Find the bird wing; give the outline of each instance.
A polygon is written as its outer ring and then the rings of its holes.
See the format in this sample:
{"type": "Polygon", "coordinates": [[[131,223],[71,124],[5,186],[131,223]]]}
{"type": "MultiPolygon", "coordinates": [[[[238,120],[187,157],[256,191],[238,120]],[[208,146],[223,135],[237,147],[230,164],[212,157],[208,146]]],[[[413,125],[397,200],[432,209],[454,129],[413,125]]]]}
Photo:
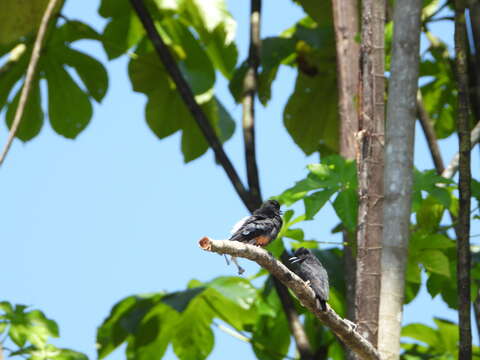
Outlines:
{"type": "Polygon", "coordinates": [[[305,268],[301,270],[305,274],[306,280],[310,280],[310,286],[314,291],[317,297],[322,300],[328,301],[329,297],[329,288],[328,275],[326,271],[321,264],[309,264],[305,263],[301,266],[305,268]]]}
{"type": "Polygon", "coordinates": [[[247,241],[255,238],[260,235],[268,235],[274,229],[274,224],[272,220],[267,218],[256,216],[250,216],[243,224],[232,236],[229,240],[243,241],[247,241]]]}
{"type": "Polygon", "coordinates": [[[234,225],[230,231],[230,234],[235,234],[244,224],[249,218],[251,216],[246,216],[240,220],[236,223],[234,225]]]}

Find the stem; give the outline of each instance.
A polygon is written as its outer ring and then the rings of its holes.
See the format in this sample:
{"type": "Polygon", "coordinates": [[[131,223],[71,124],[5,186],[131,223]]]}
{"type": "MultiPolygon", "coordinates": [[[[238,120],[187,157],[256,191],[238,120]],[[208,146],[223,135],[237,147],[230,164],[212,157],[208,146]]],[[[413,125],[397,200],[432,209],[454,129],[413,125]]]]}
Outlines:
{"type": "Polygon", "coordinates": [[[469,124],[468,83],[467,52],[465,20],[465,3],[461,0],[455,0],[455,58],[458,87],[458,105],[457,124],[459,139],[459,210],[457,233],[457,280],[459,311],[459,328],[460,336],[459,359],[471,359],[472,353],[472,345],[470,311],[470,267],[471,259],[469,234],[470,230],[471,180],[470,156],[471,144],[469,124]]]}
{"type": "Polygon", "coordinates": [[[48,26],[53,17],[55,7],[56,7],[60,0],[50,0],[44,13],[40,24],[36,39],[34,44],[23,87],[21,92],[19,101],[11,128],[7,140],[0,157],[0,166],[2,165],[8,153],[14,138],[17,132],[21,122],[33,84],[37,69],[48,26]]]}
{"type": "Polygon", "coordinates": [[[248,182],[251,195],[257,202],[257,208],[261,203],[261,195],[256,157],[254,124],[255,122],[255,96],[258,86],[258,68],[260,61],[261,42],[260,37],[261,11],[261,0],[251,0],[250,27],[250,43],[249,54],[247,62],[248,66],[243,85],[243,97],[242,101],[243,113],[242,120],[244,140],[248,182]]]}
{"type": "Polygon", "coordinates": [[[427,141],[435,168],[438,174],[440,174],[445,170],[443,161],[436,136],[435,131],[432,125],[432,122],[423,104],[421,92],[419,90],[417,93],[416,107],[417,105],[417,114],[419,118],[423,131],[427,141]]]}
{"type": "Polygon", "coordinates": [[[152,43],[164,66],[174,82],[182,98],[193,117],[215,154],[215,157],[222,166],[240,198],[248,209],[252,212],[257,208],[258,203],[244,187],[233,165],[223,149],[221,143],[202,109],[195,100],[192,90],[180,71],[174,59],[165,43],[155,27],[154,23],[142,0],[130,0],[152,43]]]}

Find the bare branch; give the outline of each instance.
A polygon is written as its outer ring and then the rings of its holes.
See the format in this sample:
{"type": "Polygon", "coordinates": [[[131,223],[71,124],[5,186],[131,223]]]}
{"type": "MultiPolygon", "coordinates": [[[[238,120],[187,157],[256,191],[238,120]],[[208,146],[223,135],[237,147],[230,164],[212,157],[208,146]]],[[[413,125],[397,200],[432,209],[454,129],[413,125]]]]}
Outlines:
{"type": "Polygon", "coordinates": [[[247,62],[248,66],[246,74],[244,79],[242,104],[243,110],[242,122],[245,147],[245,152],[247,171],[247,175],[250,192],[253,198],[257,200],[259,207],[261,203],[261,196],[256,156],[254,122],[255,124],[255,97],[258,87],[258,68],[260,61],[261,40],[260,37],[261,13],[261,0],[251,0],[250,25],[250,43],[249,54],[247,62]]]}
{"type": "Polygon", "coordinates": [[[261,248],[255,246],[234,241],[224,240],[213,240],[207,237],[203,237],[199,242],[200,247],[204,250],[221,254],[228,254],[234,256],[246,258],[251,260],[263,267],[292,291],[304,306],[316,316],[321,322],[327,326],[340,338],[343,343],[354,351],[362,359],[380,359],[380,355],[374,347],[354,329],[351,322],[344,320],[329,307],[327,311],[322,311],[319,306],[312,289],[302,280],[268,252],[261,248]]]}
{"type": "Polygon", "coordinates": [[[48,26],[53,17],[54,11],[60,0],[50,0],[41,21],[28,66],[24,83],[12,125],[5,145],[0,158],[0,166],[2,165],[7,155],[21,122],[33,84],[40,56],[48,26]]]}
{"type": "Polygon", "coordinates": [[[258,201],[254,200],[245,188],[229,158],[224,151],[221,143],[202,109],[195,100],[192,90],[180,71],[174,59],[165,43],[155,27],[152,19],[142,0],[130,0],[150,39],[165,68],[174,82],[182,98],[197,124],[214,152],[217,159],[222,166],[239,196],[247,208],[252,212],[258,207],[258,201]]]}
{"type": "Polygon", "coordinates": [[[417,107],[417,115],[418,117],[428,144],[434,165],[438,174],[443,174],[441,173],[445,170],[443,161],[434,129],[430,118],[423,104],[421,92],[419,90],[417,93],[416,105],[417,107]]]}
{"type": "Polygon", "coordinates": [[[455,7],[455,59],[458,88],[458,101],[457,124],[459,139],[459,211],[457,231],[457,281],[459,312],[459,333],[460,341],[458,358],[462,360],[472,359],[472,337],[471,333],[470,270],[471,259],[469,234],[470,230],[471,182],[471,165],[470,160],[471,152],[471,136],[469,126],[468,82],[467,45],[465,19],[465,0],[455,0],[455,7]]]}

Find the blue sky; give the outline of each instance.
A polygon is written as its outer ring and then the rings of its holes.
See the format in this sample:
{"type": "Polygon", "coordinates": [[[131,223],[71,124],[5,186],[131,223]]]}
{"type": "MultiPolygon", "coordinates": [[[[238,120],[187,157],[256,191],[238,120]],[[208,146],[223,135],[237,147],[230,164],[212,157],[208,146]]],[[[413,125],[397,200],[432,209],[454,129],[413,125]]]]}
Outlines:
{"type": "MultiPolygon", "coordinates": [[[[233,223],[247,213],[221,168],[214,163],[212,152],[187,165],[183,164],[178,133],[160,142],[149,129],[144,120],[145,96],[132,92],[126,69],[126,56],[108,63],[100,44],[84,41],[77,45],[107,65],[110,81],[108,93],[102,104],[96,106],[91,123],[75,141],[67,140],[55,134],[47,122],[39,136],[27,144],[15,141],[6,162],[0,170],[0,188],[3,249],[1,287],[3,298],[12,302],[26,304],[42,310],[60,324],[61,337],[56,344],[84,352],[95,359],[95,331],[116,301],[131,294],[182,289],[190,279],[208,280],[220,275],[235,275],[234,267],[227,267],[222,257],[201,253],[196,240],[205,235],[224,239],[233,223]]],[[[267,108],[257,107],[257,150],[263,196],[267,197],[278,194],[305,175],[305,166],[317,160],[316,156],[305,157],[286,132],[282,122],[283,107],[294,86],[295,72],[283,67],[273,88],[273,99],[267,108]]],[[[262,36],[276,35],[302,17],[302,11],[289,0],[265,0],[262,36]]],[[[456,313],[446,308],[440,300],[432,300],[423,288],[420,296],[405,308],[405,322],[425,322],[431,325],[433,315],[456,320],[456,313]]],[[[66,3],[64,13],[68,18],[83,20],[101,32],[105,21],[97,15],[98,0],[70,1],[66,3]]],[[[231,359],[253,358],[249,345],[216,331],[216,347],[209,359],[223,359],[227,350],[231,359]]],[[[332,210],[327,207],[317,219],[304,225],[307,236],[331,241],[340,239],[329,231],[338,222],[332,210]]],[[[244,1],[228,0],[228,7],[239,24],[238,37],[241,60],[246,56],[248,36],[248,4],[244,1]]],[[[238,131],[224,147],[244,179],[245,175],[242,134],[238,131]]],[[[421,169],[433,167],[421,130],[417,129],[415,164],[421,169]]],[[[219,79],[215,90],[235,119],[241,119],[241,107],[233,103],[225,81],[219,79]]],[[[456,150],[456,137],[442,141],[443,158],[448,162],[456,150]]],[[[453,29],[440,23],[433,30],[445,36],[450,45],[453,41],[453,29]]],[[[5,143],[7,131],[1,114],[0,143],[5,143]]],[[[257,266],[241,261],[251,275],[257,266]]],[[[474,151],[474,169],[478,169],[478,151],[474,151]]],[[[480,233],[479,225],[475,223],[471,234],[480,233]]],[[[116,351],[110,358],[121,359],[123,354],[116,351]]],[[[165,358],[174,358],[171,349],[165,358]]]]}

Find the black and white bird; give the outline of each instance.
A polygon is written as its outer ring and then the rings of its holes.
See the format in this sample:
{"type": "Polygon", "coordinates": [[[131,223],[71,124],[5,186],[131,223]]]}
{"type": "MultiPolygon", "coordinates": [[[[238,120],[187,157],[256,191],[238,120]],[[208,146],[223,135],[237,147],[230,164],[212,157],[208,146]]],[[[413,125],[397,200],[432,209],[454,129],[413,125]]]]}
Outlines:
{"type": "MultiPolygon", "coordinates": [[[[271,242],[276,239],[283,223],[281,216],[280,205],[276,200],[267,200],[260,208],[254,211],[252,215],[244,218],[235,224],[231,231],[232,234],[229,240],[242,242],[263,247],[267,246],[271,242]]],[[[244,269],[240,267],[235,257],[230,258],[236,265],[240,274],[244,273],[244,269]]]]}
{"type": "Polygon", "coordinates": [[[317,257],[308,249],[301,247],[295,251],[294,256],[289,259],[292,265],[293,264],[292,270],[312,288],[316,297],[319,301],[322,310],[324,311],[328,310],[326,304],[329,298],[329,281],[327,272],[317,257]]]}

